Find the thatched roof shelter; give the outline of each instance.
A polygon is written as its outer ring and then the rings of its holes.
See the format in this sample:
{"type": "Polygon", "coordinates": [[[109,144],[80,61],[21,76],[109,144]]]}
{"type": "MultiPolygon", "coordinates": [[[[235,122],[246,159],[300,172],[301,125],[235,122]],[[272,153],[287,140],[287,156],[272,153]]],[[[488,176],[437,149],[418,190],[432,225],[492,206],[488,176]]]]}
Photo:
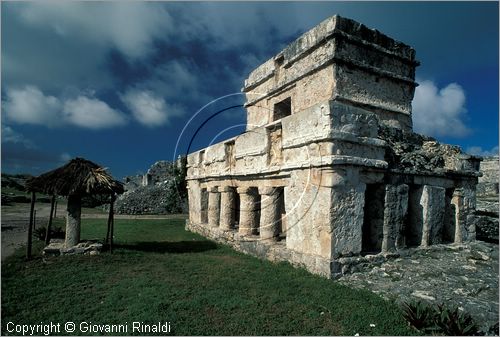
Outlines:
{"type": "Polygon", "coordinates": [[[64,196],[75,195],[98,194],[122,194],[124,190],[123,184],[115,180],[105,171],[107,170],[88,160],[81,158],[75,158],[65,165],[61,167],[30,179],[26,183],[26,189],[31,192],[38,192],[51,195],[59,195],[64,196]]]}
{"type": "Polygon", "coordinates": [[[111,251],[113,239],[113,205],[116,194],[122,194],[124,190],[123,184],[113,179],[111,175],[106,172],[106,169],[88,160],[81,158],[75,158],[63,166],[28,180],[25,185],[26,190],[32,193],[30,216],[30,223],[28,229],[28,234],[27,257],[31,258],[31,237],[32,233],[35,196],[36,192],[52,195],[51,210],[49,218],[49,222],[46,229],[46,242],[48,245],[50,238],[50,229],[54,209],[55,195],[67,196],[67,211],[66,224],[65,247],[69,248],[78,244],[80,239],[81,207],[81,200],[82,196],[91,195],[110,195],[110,204],[106,242],[109,242],[111,251]]]}

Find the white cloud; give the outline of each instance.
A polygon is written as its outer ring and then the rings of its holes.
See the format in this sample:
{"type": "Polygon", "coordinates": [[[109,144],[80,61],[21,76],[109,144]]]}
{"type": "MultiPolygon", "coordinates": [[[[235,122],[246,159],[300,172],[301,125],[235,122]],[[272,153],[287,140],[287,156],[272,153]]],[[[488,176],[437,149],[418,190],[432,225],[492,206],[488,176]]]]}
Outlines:
{"type": "Polygon", "coordinates": [[[21,144],[25,146],[26,147],[30,148],[34,147],[34,145],[31,141],[27,139],[21,134],[14,130],[10,127],[8,126],[2,125],[1,130],[1,142],[4,143],[8,143],[21,144]]]}
{"type": "Polygon", "coordinates": [[[75,38],[82,38],[94,43],[113,46],[131,58],[139,58],[147,55],[153,47],[153,42],[156,37],[164,38],[166,32],[171,31],[172,25],[172,20],[169,14],[165,9],[163,5],[143,2],[99,2],[95,3],[77,2],[43,1],[45,2],[28,2],[19,7],[20,16],[27,24],[43,28],[48,27],[61,37],[70,39],[75,38]]]}
{"type": "Polygon", "coordinates": [[[4,103],[4,110],[8,119],[16,123],[23,124],[36,124],[50,126],[60,125],[61,121],[58,115],[61,108],[61,102],[56,97],[50,96],[46,96],[37,88],[33,86],[26,86],[25,88],[19,89],[8,89],[6,92],[6,100],[4,103]]]}
{"type": "Polygon", "coordinates": [[[466,136],[470,133],[470,129],[465,125],[464,121],[467,111],[465,106],[466,100],[465,92],[461,86],[455,83],[448,84],[447,86],[439,90],[435,84],[431,81],[426,80],[420,82],[420,84],[416,89],[414,99],[412,103],[414,128],[416,132],[431,136],[447,136],[462,137],[466,136]]]}
{"type": "Polygon", "coordinates": [[[492,149],[488,150],[484,149],[484,150],[479,146],[471,146],[466,149],[466,153],[468,153],[472,155],[484,156],[485,157],[494,156],[498,156],[499,154],[499,146],[494,146],[492,149]]]}
{"type": "Polygon", "coordinates": [[[61,100],[53,96],[46,95],[36,87],[32,86],[27,86],[20,89],[8,89],[6,94],[7,98],[3,103],[3,108],[7,120],[19,124],[29,124],[44,125],[50,127],[57,127],[67,125],[71,125],[85,128],[98,129],[124,125],[127,121],[125,116],[120,112],[111,108],[108,104],[94,97],[88,97],[81,95],[74,99],[61,100]]]}
{"type": "Polygon", "coordinates": [[[183,111],[177,106],[167,104],[163,98],[156,96],[152,91],[146,91],[130,90],[120,97],[130,110],[137,121],[144,125],[151,127],[160,126],[166,124],[168,121],[169,117],[181,115],[183,111]]]}
{"type": "Polygon", "coordinates": [[[83,96],[80,96],[75,99],[68,100],[64,103],[63,114],[63,118],[69,123],[76,126],[93,129],[100,129],[124,125],[126,122],[126,118],[118,111],[110,108],[108,104],[100,100],[83,96]]]}

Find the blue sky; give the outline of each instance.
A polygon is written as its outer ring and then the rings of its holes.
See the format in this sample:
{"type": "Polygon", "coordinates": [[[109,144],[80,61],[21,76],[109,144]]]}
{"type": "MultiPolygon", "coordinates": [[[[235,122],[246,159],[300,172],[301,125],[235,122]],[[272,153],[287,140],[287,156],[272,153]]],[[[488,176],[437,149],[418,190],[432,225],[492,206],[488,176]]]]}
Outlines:
{"type": "MultiPolygon", "coordinates": [[[[38,174],[61,165],[70,158],[81,156],[107,167],[116,178],[145,172],[156,160],[170,160],[185,150],[199,126],[217,110],[244,103],[240,90],[249,72],[275,54],[300,35],[331,15],[337,14],[354,19],[414,47],[420,62],[416,75],[419,85],[413,104],[415,130],[447,143],[459,145],[470,153],[487,155],[498,152],[499,98],[499,42],[498,2],[243,2],[239,3],[223,2],[174,2],[5,2],[1,3],[2,73],[2,172],[38,174]]],[[[192,151],[244,131],[245,115],[243,108],[232,108],[205,123],[192,142],[192,151]]]]}

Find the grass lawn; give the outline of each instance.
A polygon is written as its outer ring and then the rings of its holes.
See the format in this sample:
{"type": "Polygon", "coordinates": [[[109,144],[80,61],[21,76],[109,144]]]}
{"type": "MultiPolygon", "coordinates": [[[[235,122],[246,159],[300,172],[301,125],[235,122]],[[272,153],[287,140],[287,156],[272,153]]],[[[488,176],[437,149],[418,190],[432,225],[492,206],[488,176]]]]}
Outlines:
{"type": "MultiPolygon", "coordinates": [[[[131,335],[131,322],[138,321],[153,323],[170,322],[172,335],[353,335],[412,335],[416,332],[408,328],[398,307],[367,291],[354,290],[295,268],[285,263],[275,264],[238,253],[227,247],[213,243],[200,236],[184,231],[184,219],[168,220],[115,220],[116,248],[113,254],[104,253],[97,256],[65,256],[24,261],[21,250],[2,263],[2,335],[8,334],[5,325],[10,321],[19,324],[35,324],[41,322],[91,322],[95,324],[128,324],[131,335]]],[[[106,229],[105,220],[84,219],[82,226],[82,237],[87,239],[104,238],[106,229]]]]}

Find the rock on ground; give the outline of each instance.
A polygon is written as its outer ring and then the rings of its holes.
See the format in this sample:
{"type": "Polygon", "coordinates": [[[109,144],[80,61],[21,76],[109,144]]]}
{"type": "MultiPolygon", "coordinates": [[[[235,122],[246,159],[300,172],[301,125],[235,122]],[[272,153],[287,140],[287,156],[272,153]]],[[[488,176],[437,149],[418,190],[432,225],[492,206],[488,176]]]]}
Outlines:
{"type": "Polygon", "coordinates": [[[358,272],[341,277],[339,281],[349,286],[368,289],[387,299],[394,300],[398,303],[419,299],[427,302],[436,304],[443,303],[449,306],[455,306],[471,315],[480,326],[483,331],[488,331],[489,327],[498,322],[499,312],[499,274],[498,245],[477,241],[468,244],[458,245],[437,245],[424,249],[409,249],[398,257],[378,264],[365,264],[358,272]]]}

